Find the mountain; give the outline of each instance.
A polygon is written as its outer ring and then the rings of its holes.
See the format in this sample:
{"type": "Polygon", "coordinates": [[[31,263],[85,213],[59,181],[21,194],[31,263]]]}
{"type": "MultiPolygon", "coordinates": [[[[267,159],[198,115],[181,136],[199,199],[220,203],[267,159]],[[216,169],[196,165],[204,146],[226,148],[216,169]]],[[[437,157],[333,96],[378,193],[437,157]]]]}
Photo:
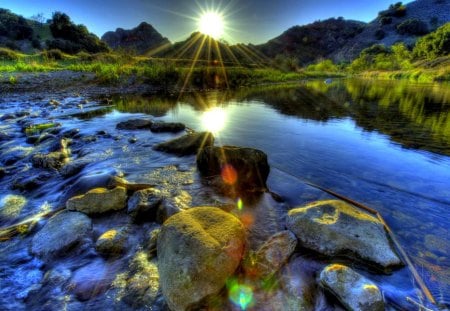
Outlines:
{"type": "Polygon", "coordinates": [[[375,44],[383,44],[386,46],[390,46],[398,42],[403,42],[408,46],[413,46],[418,38],[436,29],[446,23],[450,21],[450,0],[417,0],[403,6],[400,2],[390,6],[387,10],[379,12],[378,17],[367,25],[362,32],[350,40],[334,53],[332,54],[332,58],[336,61],[349,61],[357,57],[362,50],[375,44]]]}
{"type": "Polygon", "coordinates": [[[145,22],[143,22],[135,28],[129,30],[125,30],[121,28],[117,28],[115,32],[111,31],[105,33],[100,39],[113,49],[122,49],[135,51],[139,54],[144,54],[158,48],[170,45],[170,41],[164,37],[151,25],[145,22]]]}
{"type": "Polygon", "coordinates": [[[342,46],[360,34],[364,29],[366,24],[358,21],[346,20],[342,18],[333,18],[322,21],[318,21],[304,26],[295,26],[289,29],[279,36],[271,40],[264,44],[257,46],[258,50],[272,58],[278,55],[284,55],[298,59],[299,64],[303,65],[312,62],[321,58],[327,58],[342,46]]]}

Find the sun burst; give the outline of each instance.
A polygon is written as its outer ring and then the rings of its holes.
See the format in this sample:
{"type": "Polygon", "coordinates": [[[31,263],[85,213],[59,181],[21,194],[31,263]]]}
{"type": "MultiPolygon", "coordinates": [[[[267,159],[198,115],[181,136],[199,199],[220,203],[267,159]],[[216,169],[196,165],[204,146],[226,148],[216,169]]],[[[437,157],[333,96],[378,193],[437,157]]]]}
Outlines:
{"type": "Polygon", "coordinates": [[[201,33],[209,36],[215,39],[220,39],[224,34],[225,27],[224,23],[224,19],[223,15],[217,12],[211,11],[202,13],[198,20],[198,29],[201,33]]]}

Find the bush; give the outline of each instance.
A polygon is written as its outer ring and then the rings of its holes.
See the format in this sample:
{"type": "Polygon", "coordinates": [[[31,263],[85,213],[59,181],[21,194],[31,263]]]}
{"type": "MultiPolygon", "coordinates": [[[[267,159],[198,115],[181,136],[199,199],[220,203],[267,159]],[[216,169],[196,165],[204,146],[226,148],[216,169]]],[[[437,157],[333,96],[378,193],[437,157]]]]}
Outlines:
{"type": "Polygon", "coordinates": [[[423,21],[416,19],[408,19],[398,25],[397,27],[397,31],[399,34],[408,35],[414,35],[418,36],[427,34],[429,31],[427,25],[423,21]]]}
{"type": "Polygon", "coordinates": [[[446,23],[446,24],[440,27],[435,31],[421,38],[417,41],[413,51],[414,56],[423,58],[432,59],[450,54],[450,23],[446,23]]]}
{"type": "Polygon", "coordinates": [[[406,15],[406,6],[403,5],[402,2],[398,2],[394,5],[390,5],[389,9],[387,10],[381,11],[379,12],[379,16],[380,18],[385,17],[402,17],[406,15]]]}
{"type": "Polygon", "coordinates": [[[64,55],[61,50],[56,49],[52,49],[50,50],[45,50],[42,52],[42,56],[47,59],[52,60],[60,60],[64,59],[64,55]]]}
{"type": "Polygon", "coordinates": [[[0,60],[12,61],[16,61],[19,59],[19,55],[14,51],[10,49],[6,48],[1,48],[0,46],[0,60]]]}
{"type": "Polygon", "coordinates": [[[386,35],[384,31],[382,29],[378,29],[375,33],[375,35],[374,35],[377,40],[382,40],[385,36],[386,35]]]}
{"type": "Polygon", "coordinates": [[[380,25],[387,25],[392,23],[392,17],[388,16],[383,16],[385,17],[381,17],[379,21],[380,25]]]}

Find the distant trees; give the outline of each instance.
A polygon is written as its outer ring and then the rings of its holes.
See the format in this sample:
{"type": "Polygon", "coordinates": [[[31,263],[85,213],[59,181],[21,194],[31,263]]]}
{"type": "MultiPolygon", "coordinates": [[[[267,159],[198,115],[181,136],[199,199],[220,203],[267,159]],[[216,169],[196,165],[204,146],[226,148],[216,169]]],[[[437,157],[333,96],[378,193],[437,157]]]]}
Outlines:
{"type": "Polygon", "coordinates": [[[47,46],[51,49],[57,49],[70,54],[74,54],[83,51],[91,53],[105,52],[109,50],[106,44],[98,39],[94,34],[89,33],[88,29],[83,25],[76,25],[71,21],[69,16],[60,12],[55,12],[50,21],[50,29],[52,34],[55,39],[47,41],[47,46]]]}
{"type": "Polygon", "coordinates": [[[408,35],[414,35],[419,36],[427,34],[429,32],[428,27],[426,23],[418,19],[412,18],[406,20],[399,24],[396,28],[398,33],[403,35],[407,34],[408,35]]]}
{"type": "Polygon", "coordinates": [[[377,70],[390,70],[409,69],[413,66],[411,64],[412,54],[403,43],[398,43],[389,48],[388,48],[383,45],[377,44],[363,50],[358,58],[353,61],[349,67],[350,71],[377,70]]]}
{"type": "Polygon", "coordinates": [[[4,9],[0,9],[0,35],[8,38],[12,40],[18,40],[31,39],[33,36],[33,28],[29,25],[27,20],[21,16],[13,14],[8,10],[4,9]]]}

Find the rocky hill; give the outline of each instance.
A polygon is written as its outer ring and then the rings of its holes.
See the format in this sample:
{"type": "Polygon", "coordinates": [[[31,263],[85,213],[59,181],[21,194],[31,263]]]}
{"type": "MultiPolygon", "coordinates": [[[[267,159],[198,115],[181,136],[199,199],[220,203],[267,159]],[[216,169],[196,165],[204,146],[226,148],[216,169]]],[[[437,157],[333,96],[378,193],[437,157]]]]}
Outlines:
{"type": "Polygon", "coordinates": [[[366,24],[362,22],[348,20],[331,18],[323,21],[319,21],[303,26],[295,26],[289,29],[279,36],[257,47],[264,54],[272,58],[278,55],[283,55],[296,58],[301,65],[307,64],[320,58],[327,58],[342,46],[360,34],[364,29],[366,24]]]}
{"type": "Polygon", "coordinates": [[[143,54],[160,47],[170,45],[170,41],[164,37],[151,25],[145,22],[143,22],[136,27],[130,30],[125,30],[121,28],[117,28],[116,31],[111,31],[107,32],[102,36],[101,40],[105,42],[111,49],[119,49],[132,50],[139,54],[143,54]]]}
{"type": "Polygon", "coordinates": [[[383,44],[386,46],[390,46],[398,42],[403,42],[409,46],[413,46],[418,38],[436,29],[446,23],[450,21],[450,0],[417,0],[406,5],[399,3],[392,5],[386,10],[379,12],[378,17],[368,24],[366,26],[362,32],[350,40],[338,50],[330,56],[336,61],[349,61],[357,57],[362,50],[374,44],[383,44]]]}

